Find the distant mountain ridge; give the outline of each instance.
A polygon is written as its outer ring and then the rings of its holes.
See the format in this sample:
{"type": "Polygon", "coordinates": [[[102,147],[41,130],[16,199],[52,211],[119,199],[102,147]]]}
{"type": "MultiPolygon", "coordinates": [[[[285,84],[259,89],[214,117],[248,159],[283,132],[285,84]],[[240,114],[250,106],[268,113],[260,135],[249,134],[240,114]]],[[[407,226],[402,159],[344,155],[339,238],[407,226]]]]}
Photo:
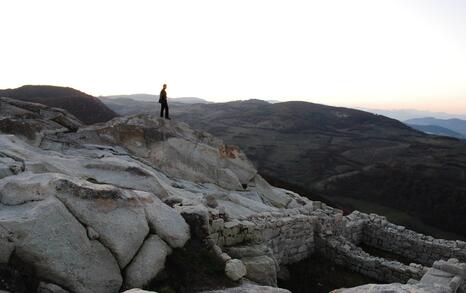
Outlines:
{"type": "Polygon", "coordinates": [[[109,108],[97,98],[72,88],[68,87],[64,87],[44,85],[26,85],[19,88],[0,90],[0,97],[7,97],[25,101],[39,103],[52,107],[63,108],[75,116],[85,124],[91,124],[101,122],[105,122],[119,116],[119,115],[109,108]]]}
{"type": "Polygon", "coordinates": [[[452,131],[460,134],[466,137],[466,120],[458,119],[457,118],[451,119],[439,119],[431,117],[422,117],[424,118],[419,118],[407,120],[404,122],[411,125],[420,125],[425,126],[432,125],[442,127],[448,129],[452,131]]]}
{"type": "Polygon", "coordinates": [[[435,125],[422,125],[412,124],[406,123],[406,124],[415,129],[423,132],[428,134],[432,134],[436,135],[453,137],[461,139],[466,139],[466,136],[463,135],[457,132],[450,130],[450,129],[435,125]]]}
{"type": "Polygon", "coordinates": [[[362,108],[358,108],[358,109],[372,113],[389,117],[401,121],[405,121],[411,119],[429,117],[434,117],[438,119],[452,119],[456,118],[459,119],[466,120],[466,115],[446,113],[442,112],[437,112],[425,111],[413,109],[406,109],[390,110],[380,109],[362,108]]]}
{"type": "MultiPolygon", "coordinates": [[[[159,95],[147,94],[131,94],[127,95],[117,95],[101,96],[98,98],[105,99],[130,99],[138,101],[151,102],[157,102],[159,98],[159,95]]],[[[169,97],[170,101],[170,102],[191,104],[200,103],[212,103],[208,101],[200,98],[194,97],[183,97],[173,98],[169,97]]]]}

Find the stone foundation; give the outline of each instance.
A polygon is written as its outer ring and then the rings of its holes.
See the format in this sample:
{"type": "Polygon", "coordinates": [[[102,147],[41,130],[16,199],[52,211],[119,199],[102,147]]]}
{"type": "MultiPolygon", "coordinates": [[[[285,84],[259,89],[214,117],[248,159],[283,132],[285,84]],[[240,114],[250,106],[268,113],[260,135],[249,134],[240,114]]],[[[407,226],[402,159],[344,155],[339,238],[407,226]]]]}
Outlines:
{"type": "Polygon", "coordinates": [[[404,227],[396,225],[387,221],[385,217],[374,214],[367,214],[355,212],[345,218],[346,222],[344,236],[351,241],[356,244],[363,242],[368,245],[403,256],[417,263],[430,266],[437,260],[455,258],[461,261],[466,261],[466,242],[438,239],[415,232],[404,227]]]}
{"type": "Polygon", "coordinates": [[[404,283],[411,279],[419,280],[428,269],[424,266],[416,264],[405,265],[397,261],[388,260],[380,257],[373,256],[365,252],[359,247],[341,236],[330,236],[326,237],[316,237],[317,249],[324,257],[337,264],[346,267],[352,271],[356,272],[382,282],[399,282],[404,283]]]}
{"type": "Polygon", "coordinates": [[[226,263],[232,259],[241,260],[251,272],[244,277],[255,279],[260,283],[259,272],[268,276],[267,285],[275,285],[276,276],[280,266],[297,262],[310,257],[317,251],[332,262],[346,267],[350,270],[385,283],[390,282],[404,283],[420,281],[435,261],[453,258],[466,261],[465,243],[461,241],[438,240],[415,232],[388,222],[385,217],[357,212],[344,217],[341,211],[327,206],[319,202],[313,203],[297,209],[285,209],[275,212],[262,212],[249,217],[229,220],[227,216],[215,210],[206,210],[205,225],[196,225],[205,227],[205,238],[213,247],[219,257],[226,263]],[[408,265],[397,261],[370,255],[357,246],[361,243],[411,259],[414,262],[408,265]],[[267,264],[270,270],[256,269],[267,264]]]}

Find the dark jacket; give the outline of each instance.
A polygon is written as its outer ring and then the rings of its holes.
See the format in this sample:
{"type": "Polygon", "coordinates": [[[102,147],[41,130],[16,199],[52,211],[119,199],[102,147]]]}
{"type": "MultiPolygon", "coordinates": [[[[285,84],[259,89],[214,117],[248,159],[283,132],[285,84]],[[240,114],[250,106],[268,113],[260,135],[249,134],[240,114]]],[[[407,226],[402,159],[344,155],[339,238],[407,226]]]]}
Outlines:
{"type": "Polygon", "coordinates": [[[167,103],[167,95],[165,89],[162,89],[160,93],[159,99],[159,103],[167,103]]]}

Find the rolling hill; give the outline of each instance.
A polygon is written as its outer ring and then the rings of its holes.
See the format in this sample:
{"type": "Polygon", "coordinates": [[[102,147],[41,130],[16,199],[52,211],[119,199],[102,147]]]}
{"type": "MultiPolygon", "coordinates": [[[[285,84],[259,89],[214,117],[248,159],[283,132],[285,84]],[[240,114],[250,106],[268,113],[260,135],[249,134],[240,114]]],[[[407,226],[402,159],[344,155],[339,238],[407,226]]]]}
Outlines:
{"type": "Polygon", "coordinates": [[[51,107],[55,107],[65,109],[86,124],[90,124],[107,121],[118,116],[117,114],[102,103],[99,99],[95,97],[69,87],[63,87],[43,85],[26,85],[19,88],[0,90],[0,97],[6,97],[43,104],[51,107]]]}
{"type": "Polygon", "coordinates": [[[260,173],[276,184],[280,183],[284,186],[307,190],[310,194],[323,196],[328,199],[340,197],[357,199],[397,209],[412,215],[431,225],[466,236],[466,142],[458,139],[425,134],[415,130],[396,120],[358,110],[301,102],[289,102],[272,104],[257,100],[226,103],[195,105],[181,109],[176,118],[220,137],[229,143],[239,145],[256,165],[260,173]]]}

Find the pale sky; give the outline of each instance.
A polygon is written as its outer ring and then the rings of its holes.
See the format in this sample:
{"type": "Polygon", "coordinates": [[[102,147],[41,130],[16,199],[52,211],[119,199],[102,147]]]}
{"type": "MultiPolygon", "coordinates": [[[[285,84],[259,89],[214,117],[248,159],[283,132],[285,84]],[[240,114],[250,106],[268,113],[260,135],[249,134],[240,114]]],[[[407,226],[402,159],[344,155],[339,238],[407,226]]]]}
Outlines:
{"type": "Polygon", "coordinates": [[[27,84],[47,84],[73,87],[93,95],[144,93],[158,94],[163,83],[168,83],[168,95],[172,97],[194,96],[216,101],[254,98],[283,100],[302,100],[333,105],[375,108],[408,108],[466,114],[466,0],[325,0],[315,1],[233,0],[188,0],[184,1],[132,0],[75,0],[0,0],[0,88],[12,88],[27,84]]]}

